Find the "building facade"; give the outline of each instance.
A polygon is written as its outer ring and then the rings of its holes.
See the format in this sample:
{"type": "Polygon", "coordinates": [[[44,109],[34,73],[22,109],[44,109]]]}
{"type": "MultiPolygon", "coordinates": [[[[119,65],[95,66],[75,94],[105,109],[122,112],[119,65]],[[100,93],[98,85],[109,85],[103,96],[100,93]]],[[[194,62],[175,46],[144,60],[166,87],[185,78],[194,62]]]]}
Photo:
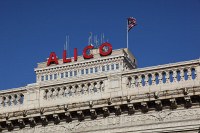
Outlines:
{"type": "Polygon", "coordinates": [[[38,63],[37,69],[35,67],[36,79],[36,83],[30,84],[26,86],[18,88],[0,91],[0,132],[5,133],[9,132],[14,133],[153,133],[159,132],[168,133],[175,132],[198,133],[200,125],[200,60],[193,60],[150,67],[142,68],[137,68],[137,62],[135,58],[128,49],[123,49],[113,50],[112,53],[106,56],[101,56],[98,49],[93,49],[90,54],[94,57],[90,59],[84,59],[83,56],[78,56],[76,61],[73,57],[69,63],[63,63],[61,58],[57,63],[53,63],[47,66],[47,62],[38,63]]]}

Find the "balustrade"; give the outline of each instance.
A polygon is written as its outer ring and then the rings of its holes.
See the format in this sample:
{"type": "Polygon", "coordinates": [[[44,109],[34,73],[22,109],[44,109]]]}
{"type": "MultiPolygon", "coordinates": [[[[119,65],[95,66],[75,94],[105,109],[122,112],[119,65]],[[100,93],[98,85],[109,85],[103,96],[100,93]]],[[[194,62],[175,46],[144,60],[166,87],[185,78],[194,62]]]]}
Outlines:
{"type": "Polygon", "coordinates": [[[16,94],[4,95],[0,96],[0,107],[6,107],[19,105],[23,104],[24,100],[24,96],[21,92],[20,94],[16,94]]]}
{"type": "Polygon", "coordinates": [[[127,81],[126,84],[128,88],[144,87],[156,85],[169,84],[173,83],[182,82],[188,81],[195,80],[197,76],[196,73],[197,73],[195,67],[191,66],[191,67],[186,66],[184,69],[184,67],[180,67],[168,68],[170,69],[165,68],[157,70],[151,70],[151,69],[147,71],[133,72],[133,74],[132,75],[127,77],[127,81]]]}
{"type": "Polygon", "coordinates": [[[61,87],[57,87],[51,88],[45,90],[43,96],[44,99],[54,99],[60,97],[73,97],[77,96],[88,95],[102,92],[103,91],[105,86],[103,81],[96,81],[94,82],[86,83],[82,84],[66,85],[61,87]]]}

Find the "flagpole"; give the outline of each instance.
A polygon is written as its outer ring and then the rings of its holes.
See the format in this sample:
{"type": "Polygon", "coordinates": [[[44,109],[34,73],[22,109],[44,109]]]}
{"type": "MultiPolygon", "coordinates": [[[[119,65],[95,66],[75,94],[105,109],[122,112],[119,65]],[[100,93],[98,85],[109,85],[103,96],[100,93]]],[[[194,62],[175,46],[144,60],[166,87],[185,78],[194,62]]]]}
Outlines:
{"type": "Polygon", "coordinates": [[[128,19],[127,21],[127,50],[128,48],[128,19]]]}

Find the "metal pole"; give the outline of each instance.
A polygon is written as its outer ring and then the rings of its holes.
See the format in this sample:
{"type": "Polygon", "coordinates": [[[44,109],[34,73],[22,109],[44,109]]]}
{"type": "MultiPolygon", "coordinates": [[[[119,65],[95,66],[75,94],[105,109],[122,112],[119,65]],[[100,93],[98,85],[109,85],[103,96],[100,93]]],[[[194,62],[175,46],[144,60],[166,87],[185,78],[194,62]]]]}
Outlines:
{"type": "Polygon", "coordinates": [[[127,21],[127,49],[128,47],[128,19],[127,21]]]}

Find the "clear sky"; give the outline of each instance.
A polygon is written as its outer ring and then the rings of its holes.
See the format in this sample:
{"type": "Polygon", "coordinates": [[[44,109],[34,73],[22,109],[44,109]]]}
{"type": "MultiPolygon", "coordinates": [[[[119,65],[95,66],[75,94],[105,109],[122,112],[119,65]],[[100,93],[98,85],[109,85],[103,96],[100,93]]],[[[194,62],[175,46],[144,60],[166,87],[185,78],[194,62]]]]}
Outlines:
{"type": "Polygon", "coordinates": [[[140,67],[152,66],[156,65],[189,60],[200,58],[200,0],[0,0],[0,55],[1,59],[0,66],[0,89],[6,89],[24,86],[27,84],[35,82],[35,76],[34,69],[37,65],[38,62],[46,61],[51,51],[56,52],[57,56],[61,58],[64,43],[66,34],[70,36],[70,49],[77,47],[80,56],[83,48],[88,44],[88,37],[90,32],[99,36],[102,32],[112,45],[114,49],[122,48],[126,47],[126,17],[136,17],[138,25],[129,32],[129,48],[136,57],[140,67]]]}

